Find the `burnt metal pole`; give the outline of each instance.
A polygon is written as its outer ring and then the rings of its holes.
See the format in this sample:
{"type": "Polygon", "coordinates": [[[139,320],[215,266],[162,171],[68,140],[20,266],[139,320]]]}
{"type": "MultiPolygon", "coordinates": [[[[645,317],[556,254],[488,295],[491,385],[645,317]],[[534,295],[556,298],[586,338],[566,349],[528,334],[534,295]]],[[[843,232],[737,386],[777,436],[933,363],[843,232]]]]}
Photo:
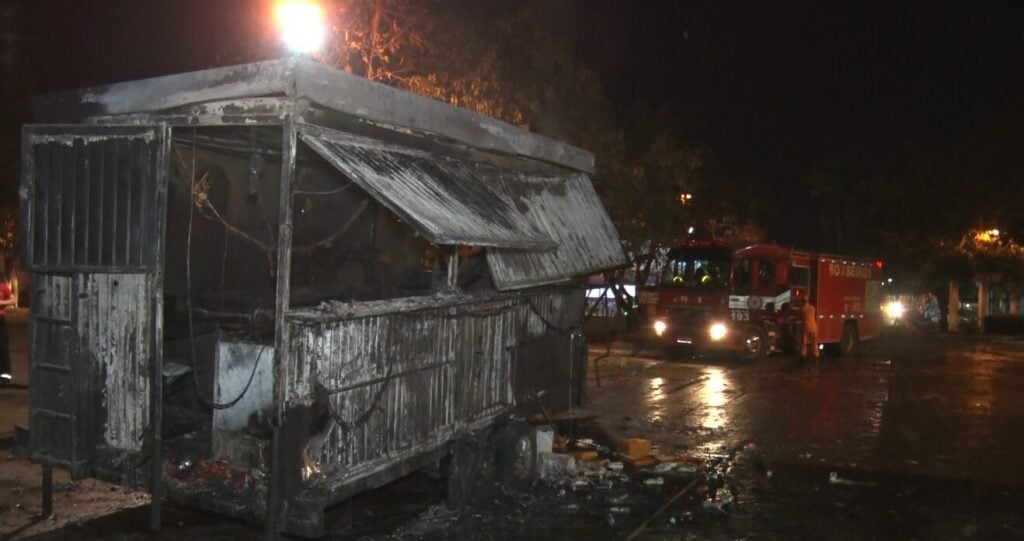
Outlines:
{"type": "Polygon", "coordinates": [[[289,371],[287,311],[290,304],[290,288],[291,254],[293,230],[293,196],[292,192],[296,160],[297,135],[293,119],[289,117],[282,126],[282,152],[278,230],[276,282],[274,378],[273,387],[274,407],[273,428],[267,510],[267,519],[265,537],[268,541],[277,539],[280,528],[280,517],[285,470],[280,447],[283,427],[286,417],[286,383],[289,371]]]}
{"type": "Polygon", "coordinates": [[[42,465],[42,504],[41,517],[44,518],[51,516],[53,512],[53,484],[52,475],[53,469],[51,465],[42,465]]]}
{"type": "Polygon", "coordinates": [[[447,288],[453,290],[457,288],[458,284],[458,248],[455,246],[451,246],[447,255],[448,259],[447,264],[447,288]]]}
{"type": "Polygon", "coordinates": [[[151,497],[149,521],[149,528],[155,531],[161,529],[161,512],[163,461],[162,446],[162,416],[163,392],[162,379],[163,357],[163,284],[165,261],[165,236],[167,187],[169,179],[169,159],[171,151],[171,130],[164,124],[160,131],[162,138],[156,161],[156,183],[154,208],[157,215],[150,221],[154,224],[151,234],[155,247],[153,259],[150,263],[153,280],[150,291],[152,312],[150,317],[151,361],[151,420],[151,472],[150,487],[151,497]]]}

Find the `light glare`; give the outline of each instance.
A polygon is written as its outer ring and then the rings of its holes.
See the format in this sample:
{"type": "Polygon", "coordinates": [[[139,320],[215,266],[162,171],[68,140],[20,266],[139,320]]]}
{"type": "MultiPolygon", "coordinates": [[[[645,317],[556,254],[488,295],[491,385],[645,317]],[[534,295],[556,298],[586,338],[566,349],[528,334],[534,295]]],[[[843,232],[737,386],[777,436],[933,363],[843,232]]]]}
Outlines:
{"type": "Polygon", "coordinates": [[[726,334],[727,330],[726,326],[721,323],[715,323],[710,326],[709,331],[709,335],[712,341],[718,341],[724,338],[726,334]]]}
{"type": "Polygon", "coordinates": [[[277,18],[281,33],[282,39],[288,48],[296,53],[305,54],[316,52],[323,44],[326,34],[326,28],[322,12],[319,6],[312,2],[296,1],[292,1],[279,4],[276,11],[277,18]]]}
{"type": "Polygon", "coordinates": [[[902,302],[898,301],[892,301],[885,305],[884,310],[887,316],[893,319],[898,319],[902,317],[905,312],[905,308],[902,302]]]}

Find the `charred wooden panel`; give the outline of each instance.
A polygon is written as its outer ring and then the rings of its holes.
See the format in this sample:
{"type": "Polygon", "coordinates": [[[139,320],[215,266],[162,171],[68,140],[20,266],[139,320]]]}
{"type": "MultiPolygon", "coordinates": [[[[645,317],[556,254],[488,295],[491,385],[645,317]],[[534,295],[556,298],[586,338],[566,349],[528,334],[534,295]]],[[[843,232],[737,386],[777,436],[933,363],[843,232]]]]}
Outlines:
{"type": "Polygon", "coordinates": [[[512,374],[511,349],[520,330],[521,324],[520,312],[515,303],[508,301],[492,301],[471,306],[467,311],[470,316],[462,320],[462,328],[456,330],[455,336],[463,342],[457,356],[456,381],[454,387],[456,420],[460,422],[472,422],[500,412],[512,404],[512,374]]]}
{"type": "Polygon", "coordinates": [[[293,346],[299,346],[292,356],[300,370],[291,373],[301,377],[288,385],[295,400],[310,401],[316,393],[325,396],[332,422],[317,458],[323,464],[349,469],[375,462],[441,436],[439,432],[451,425],[453,418],[452,391],[452,369],[459,343],[456,339],[457,323],[436,312],[431,314],[390,314],[325,323],[310,327],[299,327],[293,330],[293,346]]]}
{"type": "Polygon", "coordinates": [[[614,226],[586,175],[580,174],[550,177],[511,173],[495,179],[494,190],[505,197],[541,231],[556,241],[557,249],[550,251],[509,250],[500,248],[488,249],[488,259],[495,283],[500,290],[516,289],[566,281],[574,277],[583,276],[625,265],[627,261],[614,226]]]}
{"type": "Polygon", "coordinates": [[[72,279],[68,275],[36,274],[33,278],[32,290],[33,292],[31,304],[34,319],[38,318],[66,322],[72,321],[72,279]]]}
{"type": "Polygon", "coordinates": [[[81,363],[91,363],[97,378],[100,404],[96,405],[102,444],[115,449],[137,451],[142,449],[144,433],[149,423],[151,342],[149,334],[152,306],[149,294],[152,277],[145,274],[84,274],[79,276],[78,331],[81,341],[81,363]]]}
{"type": "Polygon", "coordinates": [[[529,295],[524,309],[526,313],[526,329],[516,347],[515,370],[515,400],[530,413],[539,413],[541,405],[551,410],[563,410],[578,404],[581,398],[579,385],[585,380],[584,346],[581,334],[584,302],[584,291],[579,289],[565,289],[556,294],[529,295]]]}
{"type": "Polygon", "coordinates": [[[332,421],[317,460],[327,467],[341,467],[353,473],[368,473],[444,442],[458,424],[470,422],[505,411],[511,404],[511,356],[507,347],[513,343],[520,313],[514,301],[506,299],[341,319],[310,325],[296,325],[292,335],[297,377],[288,384],[293,400],[309,402],[315,393],[326,394],[332,421]]]}
{"type": "Polygon", "coordinates": [[[538,351],[533,345],[567,344],[582,318],[582,291],[564,290],[522,295],[485,295],[410,299],[351,304],[295,313],[291,319],[291,359],[293,364],[287,384],[288,400],[295,405],[313,406],[324,399],[330,418],[324,431],[314,436],[307,456],[326,473],[333,472],[332,483],[345,482],[371,474],[413,456],[427,452],[446,442],[453,434],[469,426],[475,426],[509,410],[514,404],[513,386],[534,385],[531,392],[562,386],[568,395],[571,385],[565,374],[572,374],[567,347],[538,351]],[[516,385],[516,361],[533,352],[540,352],[526,361],[539,372],[516,385]],[[528,347],[516,355],[520,345],[528,347]]]}
{"type": "Polygon", "coordinates": [[[426,238],[435,244],[497,246],[534,249],[546,249],[554,246],[550,239],[536,228],[488,186],[487,178],[493,174],[493,169],[482,168],[460,160],[432,156],[424,152],[354,137],[333,130],[305,128],[302,140],[386,207],[411,225],[426,238]]]}
{"type": "Polygon", "coordinates": [[[73,365],[73,361],[77,348],[76,336],[68,322],[49,320],[36,320],[32,322],[31,335],[30,381],[33,391],[29,397],[32,459],[67,467],[76,475],[85,475],[91,455],[91,432],[86,419],[81,418],[78,414],[78,405],[84,400],[77,391],[82,371],[73,365]]]}

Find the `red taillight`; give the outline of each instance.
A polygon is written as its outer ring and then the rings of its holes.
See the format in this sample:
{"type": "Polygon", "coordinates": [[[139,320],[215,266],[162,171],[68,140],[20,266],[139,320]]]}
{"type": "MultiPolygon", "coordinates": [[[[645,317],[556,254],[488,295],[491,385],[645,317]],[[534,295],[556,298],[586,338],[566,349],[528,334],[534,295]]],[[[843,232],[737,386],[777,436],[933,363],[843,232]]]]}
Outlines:
{"type": "Polygon", "coordinates": [[[794,291],[794,295],[797,297],[799,297],[802,295],[802,291],[798,289],[794,291]]]}
{"type": "Polygon", "coordinates": [[[876,260],[875,265],[877,269],[882,269],[883,267],[883,261],[879,259],[880,260],[876,260]]]}

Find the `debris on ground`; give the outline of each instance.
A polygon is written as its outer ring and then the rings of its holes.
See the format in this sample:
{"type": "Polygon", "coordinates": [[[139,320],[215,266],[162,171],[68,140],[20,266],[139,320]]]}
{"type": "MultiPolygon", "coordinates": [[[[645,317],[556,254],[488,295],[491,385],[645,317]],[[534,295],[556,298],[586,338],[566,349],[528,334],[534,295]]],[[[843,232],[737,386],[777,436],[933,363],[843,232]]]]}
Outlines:
{"type": "Polygon", "coordinates": [[[730,490],[723,488],[718,488],[715,492],[713,497],[703,501],[703,507],[706,509],[714,509],[723,513],[727,513],[724,507],[731,505],[736,499],[730,490]]]}
{"type": "Polygon", "coordinates": [[[630,457],[638,457],[651,455],[651,444],[649,440],[637,438],[629,438],[620,441],[616,448],[620,454],[630,457]]]}
{"type": "Polygon", "coordinates": [[[829,475],[829,483],[832,484],[850,485],[863,486],[872,486],[875,484],[872,482],[862,481],[858,481],[847,479],[840,477],[837,472],[833,471],[829,475]]]}
{"type": "Polygon", "coordinates": [[[591,461],[599,459],[599,452],[592,450],[576,450],[570,452],[570,455],[574,457],[578,461],[591,461]]]}
{"type": "Polygon", "coordinates": [[[550,426],[541,426],[536,428],[536,450],[539,457],[541,453],[552,453],[554,450],[554,440],[555,434],[554,429],[550,426]]]}
{"type": "Polygon", "coordinates": [[[418,515],[408,523],[395,532],[396,536],[400,538],[408,536],[422,536],[433,533],[442,532],[458,519],[458,513],[449,509],[443,504],[435,504],[423,512],[418,515]]]}
{"type": "Polygon", "coordinates": [[[538,470],[540,479],[555,484],[560,483],[576,473],[576,461],[573,456],[565,454],[549,452],[543,452],[538,455],[538,470]]]}

